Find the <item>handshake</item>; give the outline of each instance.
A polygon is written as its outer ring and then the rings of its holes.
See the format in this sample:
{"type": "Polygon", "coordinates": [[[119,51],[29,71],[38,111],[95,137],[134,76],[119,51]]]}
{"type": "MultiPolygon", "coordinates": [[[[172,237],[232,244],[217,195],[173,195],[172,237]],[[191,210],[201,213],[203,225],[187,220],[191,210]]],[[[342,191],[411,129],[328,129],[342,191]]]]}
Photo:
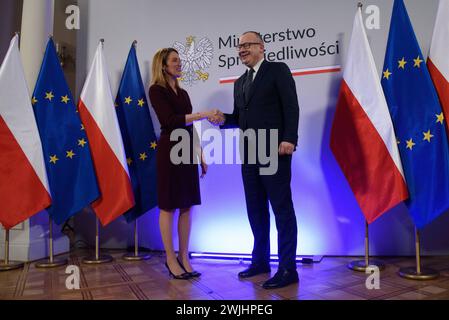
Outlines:
{"type": "Polygon", "coordinates": [[[223,125],[225,121],[225,117],[223,113],[217,109],[214,109],[216,110],[202,112],[202,119],[206,119],[212,124],[217,126],[222,125],[223,125]]]}

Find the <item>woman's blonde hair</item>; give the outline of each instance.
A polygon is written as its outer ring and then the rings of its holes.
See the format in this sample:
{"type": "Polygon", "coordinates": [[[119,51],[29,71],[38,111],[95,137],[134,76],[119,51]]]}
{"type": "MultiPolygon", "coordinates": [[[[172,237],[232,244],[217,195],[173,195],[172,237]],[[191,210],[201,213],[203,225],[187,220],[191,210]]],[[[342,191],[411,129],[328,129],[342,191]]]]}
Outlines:
{"type": "MultiPolygon", "coordinates": [[[[162,48],[157,51],[153,58],[152,63],[152,79],[151,83],[152,85],[156,84],[162,86],[166,88],[168,87],[168,79],[169,75],[163,70],[167,65],[168,56],[173,52],[178,53],[177,49],[171,48],[162,48]]],[[[175,79],[175,84],[177,88],[179,88],[179,84],[177,79],[175,79]]]]}

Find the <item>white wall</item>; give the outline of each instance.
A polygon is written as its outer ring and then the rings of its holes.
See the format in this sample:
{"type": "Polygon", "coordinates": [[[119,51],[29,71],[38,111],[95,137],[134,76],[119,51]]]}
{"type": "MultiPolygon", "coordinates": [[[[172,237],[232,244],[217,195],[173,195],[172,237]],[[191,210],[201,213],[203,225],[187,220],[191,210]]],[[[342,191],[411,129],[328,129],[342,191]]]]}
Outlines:
{"type": "MultiPolygon", "coordinates": [[[[255,30],[265,33],[293,29],[314,28],[317,36],[300,40],[266,44],[267,50],[279,50],[284,46],[304,48],[339,42],[340,54],[305,58],[286,61],[291,69],[295,69],[343,64],[357,2],[353,0],[330,1],[287,0],[281,1],[233,0],[224,2],[203,0],[188,1],[104,0],[79,0],[82,22],[78,37],[77,91],[80,91],[99,39],[105,38],[105,49],[113,92],[116,93],[129,48],[133,40],[137,40],[141,71],[145,84],[149,84],[149,69],[152,57],[158,48],[170,46],[176,41],[184,43],[187,36],[195,36],[197,40],[206,37],[213,42],[215,59],[208,70],[209,80],[186,86],[196,111],[215,108],[228,112],[232,111],[232,85],[219,84],[219,78],[243,74],[245,67],[220,68],[219,55],[236,56],[234,49],[220,49],[218,38],[230,35],[238,35],[245,30],[255,30]]],[[[364,219],[346,182],[329,149],[329,137],[341,73],[295,77],[301,110],[299,147],[294,157],[292,191],[299,229],[298,254],[358,255],[363,253],[364,219]]],[[[247,219],[239,165],[211,165],[208,175],[201,183],[203,205],[195,207],[191,242],[193,251],[218,252],[250,252],[252,247],[251,233],[247,219]]],[[[371,225],[371,253],[378,255],[405,255],[414,254],[413,227],[405,207],[400,205],[371,225]]],[[[405,0],[406,4],[423,51],[426,55],[429,47],[438,1],[405,0]]],[[[393,0],[364,1],[365,6],[372,4],[378,5],[381,11],[381,30],[367,30],[380,75],[383,64],[393,0]]],[[[449,253],[449,215],[446,214],[424,230],[422,240],[424,253],[449,253]]],[[[102,230],[103,247],[124,247],[131,244],[133,226],[127,226],[122,218],[102,230]]],[[[162,249],[158,225],[158,210],[152,210],[141,221],[141,245],[154,249],[162,249]]],[[[83,214],[77,217],[77,229],[81,238],[92,239],[94,228],[92,215],[83,214]]],[[[276,236],[274,220],[272,218],[272,249],[276,252],[276,236]]],[[[155,127],[159,130],[157,119],[152,112],[155,127]]]]}

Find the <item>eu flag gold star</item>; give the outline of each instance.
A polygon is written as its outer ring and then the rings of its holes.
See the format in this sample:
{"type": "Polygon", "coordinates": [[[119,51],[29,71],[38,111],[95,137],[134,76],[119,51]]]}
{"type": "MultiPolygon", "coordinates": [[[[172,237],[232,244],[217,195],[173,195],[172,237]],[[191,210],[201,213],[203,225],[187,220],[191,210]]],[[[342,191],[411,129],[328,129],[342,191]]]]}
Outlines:
{"type": "Polygon", "coordinates": [[[59,160],[56,155],[52,155],[54,156],[50,156],[50,163],[57,164],[55,163],[59,160]]]}
{"type": "Polygon", "coordinates": [[[128,167],[129,166],[130,166],[132,162],[132,159],[131,158],[127,158],[128,167]]]}
{"type": "Polygon", "coordinates": [[[87,144],[86,140],[83,138],[78,140],[78,144],[79,146],[84,147],[85,145],[86,144],[87,144]]]}
{"type": "Polygon", "coordinates": [[[141,159],[139,160],[145,161],[148,156],[147,156],[145,152],[143,153],[141,153],[139,158],[141,159]]]}
{"type": "Polygon", "coordinates": [[[46,95],[45,99],[48,99],[50,102],[54,96],[51,90],[50,92],[46,93],[46,95]]]}
{"type": "Polygon", "coordinates": [[[413,141],[413,139],[408,140],[406,141],[407,145],[407,147],[405,148],[412,150],[415,145],[416,145],[413,141]]]}
{"type": "Polygon", "coordinates": [[[74,150],[68,150],[70,151],[66,151],[66,157],[72,159],[73,159],[73,158],[76,154],[72,151],[74,150]]]}
{"type": "Polygon", "coordinates": [[[36,97],[33,96],[32,101],[32,105],[35,105],[38,101],[36,98],[36,97]]]}
{"type": "Polygon", "coordinates": [[[444,117],[443,113],[439,114],[436,115],[437,119],[436,123],[440,122],[438,123],[443,124],[444,118],[444,117]]]}
{"type": "Polygon", "coordinates": [[[392,74],[389,70],[388,68],[387,70],[383,72],[383,78],[387,79],[388,81],[391,74],[392,74]]]}
{"type": "Polygon", "coordinates": [[[61,98],[61,102],[65,103],[66,105],[68,103],[70,99],[69,99],[68,95],[63,96],[61,98]]]}
{"type": "Polygon", "coordinates": [[[435,136],[431,134],[430,130],[426,131],[428,132],[423,132],[424,137],[423,140],[430,142],[431,138],[432,138],[435,136]]]}
{"type": "Polygon", "coordinates": [[[416,67],[420,68],[420,64],[424,61],[422,60],[421,60],[419,56],[415,59],[413,59],[415,63],[414,62],[414,67],[416,67]]]}
{"type": "Polygon", "coordinates": [[[132,101],[131,97],[127,97],[126,99],[125,97],[125,103],[129,105],[130,105],[130,104],[132,101]]]}
{"type": "Polygon", "coordinates": [[[81,124],[81,129],[82,131],[85,130],[84,126],[85,125],[81,124]]]}
{"type": "Polygon", "coordinates": [[[151,141],[151,146],[150,147],[155,150],[157,146],[157,144],[154,140],[152,143],[151,141]]]}
{"type": "Polygon", "coordinates": [[[143,98],[139,100],[138,101],[138,105],[139,107],[143,107],[145,103],[143,98]]]}
{"type": "Polygon", "coordinates": [[[403,56],[402,60],[398,61],[399,65],[398,68],[406,69],[405,68],[405,64],[406,66],[407,60],[406,62],[404,57],[403,56]]]}

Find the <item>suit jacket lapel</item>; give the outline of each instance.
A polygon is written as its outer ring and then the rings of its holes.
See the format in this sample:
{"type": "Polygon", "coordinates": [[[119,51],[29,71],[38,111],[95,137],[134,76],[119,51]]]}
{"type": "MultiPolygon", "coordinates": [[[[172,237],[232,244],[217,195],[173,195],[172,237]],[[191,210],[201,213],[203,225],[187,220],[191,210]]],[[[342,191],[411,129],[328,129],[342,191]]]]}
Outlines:
{"type": "Polygon", "coordinates": [[[248,105],[249,104],[254,93],[261,81],[261,80],[265,74],[266,71],[268,66],[267,62],[264,60],[260,66],[260,67],[257,73],[256,74],[255,78],[251,87],[250,90],[248,101],[248,105]]]}
{"type": "Polygon", "coordinates": [[[243,104],[245,103],[244,94],[243,88],[247,73],[246,72],[240,77],[238,78],[234,84],[234,87],[236,91],[237,95],[238,96],[235,96],[236,101],[243,104]]]}
{"type": "Polygon", "coordinates": [[[240,79],[239,88],[241,95],[243,98],[244,101],[244,84],[246,80],[246,78],[248,74],[248,72],[245,72],[240,79]]]}

